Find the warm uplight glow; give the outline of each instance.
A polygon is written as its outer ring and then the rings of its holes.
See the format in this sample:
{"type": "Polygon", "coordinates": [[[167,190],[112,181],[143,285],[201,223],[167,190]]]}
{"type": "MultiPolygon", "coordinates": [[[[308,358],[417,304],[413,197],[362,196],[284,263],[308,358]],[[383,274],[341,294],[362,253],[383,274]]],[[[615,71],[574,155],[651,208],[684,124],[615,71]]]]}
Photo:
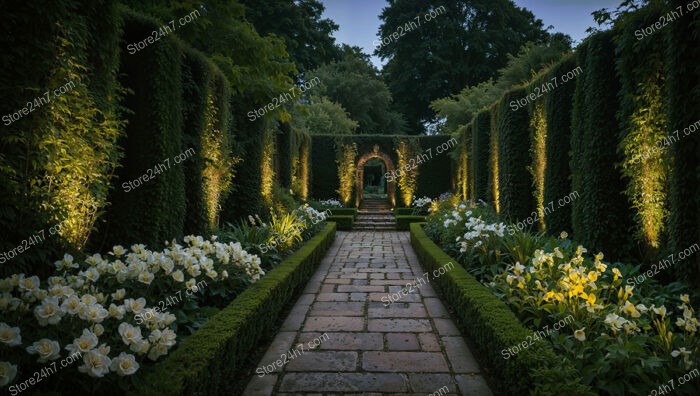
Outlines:
{"type": "Polygon", "coordinates": [[[217,227],[221,206],[222,194],[229,189],[233,176],[233,167],[240,159],[231,156],[225,137],[221,130],[221,120],[219,114],[220,110],[216,105],[213,95],[209,95],[207,102],[207,107],[205,116],[206,130],[203,135],[201,144],[204,161],[203,175],[204,179],[204,193],[206,204],[208,227],[213,230],[217,227]]]}
{"type": "Polygon", "coordinates": [[[309,177],[309,153],[310,149],[308,141],[301,144],[299,151],[299,193],[302,201],[306,201],[308,199],[309,177]]]}
{"type": "Polygon", "coordinates": [[[530,169],[534,182],[534,194],[537,211],[539,215],[539,226],[542,231],[546,229],[544,206],[544,193],[546,162],[546,133],[547,125],[543,103],[538,103],[535,106],[531,119],[531,127],[534,132],[531,150],[533,159],[533,163],[530,169]]]}
{"type": "Polygon", "coordinates": [[[402,170],[398,175],[397,181],[402,195],[402,199],[404,206],[411,207],[417,186],[417,182],[418,168],[415,166],[411,166],[410,160],[414,160],[419,154],[416,148],[417,142],[410,142],[403,138],[396,149],[398,160],[398,169],[402,170]]]}
{"type": "Polygon", "coordinates": [[[459,192],[463,200],[467,200],[468,198],[468,146],[464,138],[460,146],[460,154],[458,168],[458,182],[459,192]]]}
{"type": "Polygon", "coordinates": [[[492,126],[490,138],[490,173],[491,171],[490,179],[491,185],[490,185],[493,203],[496,213],[500,213],[499,192],[499,180],[498,173],[499,175],[498,159],[498,130],[497,126],[498,116],[498,107],[496,106],[491,112],[491,126],[492,126]]]}
{"type": "Polygon", "coordinates": [[[350,144],[340,144],[337,149],[337,157],[336,162],[338,166],[339,186],[338,194],[342,203],[347,206],[351,201],[355,181],[356,165],[355,161],[357,154],[357,147],[355,143],[350,144]]]}
{"type": "Polygon", "coordinates": [[[274,170],[274,154],[275,150],[274,137],[274,130],[268,128],[265,132],[261,157],[261,195],[265,203],[269,206],[271,206],[273,202],[273,188],[275,175],[274,170]]]}

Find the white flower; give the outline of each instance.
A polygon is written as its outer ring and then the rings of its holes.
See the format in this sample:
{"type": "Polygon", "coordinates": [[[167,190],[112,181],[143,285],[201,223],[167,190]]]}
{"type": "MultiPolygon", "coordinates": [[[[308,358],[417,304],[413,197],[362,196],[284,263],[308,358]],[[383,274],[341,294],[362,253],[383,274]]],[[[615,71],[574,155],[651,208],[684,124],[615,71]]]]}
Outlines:
{"type": "Polygon", "coordinates": [[[108,356],[104,355],[97,350],[93,350],[86,353],[83,358],[84,364],[78,368],[80,372],[86,373],[92,377],[100,378],[109,373],[111,362],[108,356]]]}
{"type": "Polygon", "coordinates": [[[146,301],[145,298],[140,298],[135,300],[133,299],[127,299],[124,301],[124,305],[126,309],[127,312],[131,312],[138,313],[144,309],[146,305],[146,301]]]}
{"type": "Polygon", "coordinates": [[[112,254],[117,257],[121,256],[126,253],[126,251],[122,246],[118,245],[117,245],[113,247],[112,254]]]}
{"type": "Polygon", "coordinates": [[[100,323],[109,316],[109,312],[102,306],[98,304],[95,304],[85,307],[81,310],[79,315],[81,319],[95,323],[100,323]]]}
{"type": "Polygon", "coordinates": [[[34,310],[34,314],[39,323],[40,326],[46,326],[49,324],[54,325],[60,322],[63,314],[61,308],[58,303],[58,297],[50,297],[43,300],[41,305],[37,306],[34,310]]]}
{"type": "Polygon", "coordinates": [[[77,296],[73,295],[64,300],[61,306],[63,312],[71,315],[75,315],[79,313],[84,304],[80,300],[77,296]]]}
{"type": "Polygon", "coordinates": [[[15,379],[17,372],[17,366],[13,365],[8,362],[0,361],[0,386],[4,387],[5,386],[10,383],[15,379]]]}
{"type": "Polygon", "coordinates": [[[80,266],[76,263],[74,263],[74,261],[73,257],[69,254],[65,254],[63,259],[54,263],[58,271],[65,270],[69,270],[72,268],[77,268],[80,266]]]}
{"type": "Polygon", "coordinates": [[[113,372],[117,373],[118,376],[125,376],[132,375],[137,372],[140,367],[136,360],[135,356],[124,352],[121,352],[119,356],[113,359],[112,360],[110,368],[113,372]]]}
{"type": "Polygon", "coordinates": [[[129,345],[134,342],[142,340],[141,329],[140,327],[135,327],[125,322],[124,322],[119,325],[118,330],[120,336],[125,345],[129,345]]]}
{"type": "Polygon", "coordinates": [[[181,270],[177,270],[173,272],[172,272],[171,276],[175,281],[180,283],[184,281],[184,275],[182,271],[181,270]]]}
{"type": "Polygon", "coordinates": [[[689,296],[688,294],[681,294],[680,297],[681,301],[687,304],[689,304],[690,303],[689,296]]]}
{"type": "Polygon", "coordinates": [[[578,340],[582,342],[586,340],[585,329],[585,327],[582,328],[574,331],[574,337],[578,340]]]}
{"type": "Polygon", "coordinates": [[[671,356],[675,358],[675,357],[682,356],[690,356],[691,352],[686,350],[686,348],[685,347],[681,347],[679,350],[675,350],[671,352],[671,356]]]}
{"type": "Polygon", "coordinates": [[[98,337],[104,334],[105,329],[103,328],[105,327],[100,324],[95,324],[92,329],[93,333],[98,337]]]}
{"type": "Polygon", "coordinates": [[[11,327],[4,323],[0,323],[0,342],[10,347],[14,346],[21,345],[21,338],[20,331],[19,327],[11,327]]]}
{"type": "Polygon", "coordinates": [[[149,351],[148,356],[148,358],[154,361],[158,359],[161,356],[167,355],[168,351],[168,347],[164,345],[159,343],[160,344],[153,345],[149,351]]]}
{"type": "Polygon", "coordinates": [[[116,290],[113,294],[112,292],[111,296],[112,298],[117,301],[124,299],[125,295],[126,297],[126,292],[124,288],[116,290]]]}
{"type": "Polygon", "coordinates": [[[560,237],[562,240],[566,240],[568,237],[568,233],[566,231],[562,231],[560,235],[560,237]]]}
{"type": "Polygon", "coordinates": [[[139,273],[138,278],[139,282],[149,285],[150,285],[154,278],[154,274],[150,272],[146,271],[142,271],[144,272],[139,273]]]}
{"type": "Polygon", "coordinates": [[[79,274],[83,276],[87,279],[94,283],[98,280],[100,276],[99,272],[96,267],[92,267],[84,271],[79,274]]]}
{"type": "Polygon", "coordinates": [[[20,275],[19,285],[18,286],[19,290],[23,291],[27,291],[31,292],[39,289],[40,285],[40,281],[38,277],[34,276],[27,278],[24,277],[24,275],[20,275]]]}
{"type": "Polygon", "coordinates": [[[130,348],[131,351],[140,355],[147,353],[150,347],[150,345],[148,341],[141,339],[131,343],[130,348]]]}
{"type": "Polygon", "coordinates": [[[657,308],[653,306],[652,305],[652,310],[658,315],[665,317],[667,311],[665,307],[666,306],[662,306],[657,308]]]}
{"type": "Polygon", "coordinates": [[[29,354],[38,354],[39,356],[38,363],[44,363],[50,360],[54,360],[60,357],[60,347],[59,342],[44,338],[34,343],[26,349],[29,354]]]}
{"type": "Polygon", "coordinates": [[[77,353],[84,353],[89,351],[96,347],[98,343],[98,339],[96,335],[88,329],[84,329],[81,337],[74,339],[73,344],[66,345],[65,349],[69,351],[71,355],[77,353]]]}
{"type": "Polygon", "coordinates": [[[114,304],[110,304],[108,312],[109,312],[110,317],[115,318],[119,320],[123,319],[124,315],[125,315],[126,309],[124,306],[118,306],[114,304]]]}

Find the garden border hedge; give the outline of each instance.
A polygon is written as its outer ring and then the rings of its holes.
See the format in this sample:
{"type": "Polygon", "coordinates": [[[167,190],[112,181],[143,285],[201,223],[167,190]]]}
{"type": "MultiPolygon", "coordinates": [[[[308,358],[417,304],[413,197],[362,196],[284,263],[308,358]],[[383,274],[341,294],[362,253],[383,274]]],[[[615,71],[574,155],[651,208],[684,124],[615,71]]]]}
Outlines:
{"type": "Polygon", "coordinates": [[[356,218],[358,211],[356,208],[331,208],[330,211],[332,216],[353,216],[353,220],[356,218]]]}
{"type": "Polygon", "coordinates": [[[418,215],[395,215],[396,220],[396,224],[397,230],[402,231],[408,231],[411,224],[414,223],[421,223],[425,222],[426,217],[418,215]]]}
{"type": "Polygon", "coordinates": [[[337,229],[344,231],[349,231],[353,229],[355,218],[355,216],[351,215],[332,215],[327,218],[328,221],[335,222],[337,225],[337,229]]]}
{"type": "Polygon", "coordinates": [[[223,310],[215,315],[191,336],[186,339],[145,377],[136,392],[140,394],[197,395],[214,394],[235,394],[247,385],[233,381],[248,362],[250,355],[264,337],[276,330],[279,317],[287,306],[295,301],[294,297],[302,291],[335,238],[336,224],[331,222],[298,250],[237,297],[223,310]]]}
{"type": "MultiPolygon", "coordinates": [[[[563,363],[561,358],[545,341],[538,341],[505,360],[500,351],[523,343],[532,332],[523,326],[509,307],[462,267],[458,265],[442,276],[432,279],[443,299],[453,308],[459,320],[458,324],[461,332],[472,340],[478,349],[479,355],[486,360],[481,362],[488,365],[496,380],[492,385],[498,385],[497,391],[506,394],[519,394],[558,395],[562,394],[589,395],[596,394],[591,388],[580,383],[580,374],[572,365],[563,363]]],[[[423,267],[430,272],[450,262],[458,263],[430,239],[422,228],[424,223],[414,223],[410,225],[411,243],[417,254],[423,267]]]]}

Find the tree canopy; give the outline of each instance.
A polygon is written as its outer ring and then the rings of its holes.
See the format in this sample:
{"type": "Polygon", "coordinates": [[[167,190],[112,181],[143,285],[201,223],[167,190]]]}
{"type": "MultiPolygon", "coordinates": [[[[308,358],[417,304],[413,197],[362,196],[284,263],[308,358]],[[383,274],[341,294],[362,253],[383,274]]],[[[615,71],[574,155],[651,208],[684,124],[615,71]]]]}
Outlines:
{"type": "Polygon", "coordinates": [[[464,87],[473,86],[497,76],[497,71],[507,64],[509,54],[515,54],[527,42],[544,43],[549,35],[543,27],[543,23],[529,11],[519,7],[509,0],[433,0],[425,1],[401,0],[388,0],[389,5],[382,10],[379,34],[383,39],[375,51],[382,59],[388,59],[384,72],[384,77],[395,100],[397,109],[405,115],[411,129],[423,131],[425,123],[434,121],[436,115],[429,105],[432,101],[460,92],[464,87]]]}

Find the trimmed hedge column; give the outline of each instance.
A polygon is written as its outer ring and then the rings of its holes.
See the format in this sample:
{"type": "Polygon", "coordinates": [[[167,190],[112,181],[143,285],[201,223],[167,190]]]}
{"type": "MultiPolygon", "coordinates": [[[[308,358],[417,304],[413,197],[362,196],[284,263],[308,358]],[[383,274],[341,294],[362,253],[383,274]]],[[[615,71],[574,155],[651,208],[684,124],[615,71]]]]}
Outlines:
{"type": "MultiPolygon", "coordinates": [[[[696,10],[692,15],[687,15],[667,26],[666,48],[668,105],[668,130],[672,132],[678,130],[680,135],[684,136],[682,141],[672,144],[669,149],[671,167],[669,200],[670,214],[668,221],[668,229],[671,253],[675,254],[700,241],[700,131],[696,131],[689,136],[685,136],[684,130],[697,122],[700,117],[700,53],[697,49],[697,38],[700,33],[700,11],[696,10]]],[[[678,277],[692,281],[696,285],[700,285],[700,254],[695,254],[676,267],[678,277]]],[[[672,7],[686,6],[687,0],[672,0],[672,7]]]]}
{"type": "MultiPolygon", "coordinates": [[[[118,171],[118,179],[109,199],[112,204],[107,210],[107,224],[104,229],[104,245],[142,243],[151,246],[160,246],[164,241],[182,237],[185,209],[184,167],[191,164],[175,162],[175,158],[190,148],[183,146],[182,119],[181,51],[173,38],[165,37],[156,45],[151,45],[133,54],[123,53],[121,60],[122,85],[134,91],[126,96],[124,105],[130,110],[125,138],[119,141],[125,152],[123,165],[118,171]]],[[[160,26],[159,21],[131,12],[126,12],[124,16],[124,42],[131,43],[141,41],[160,26]]]]}
{"type": "MultiPolygon", "coordinates": [[[[570,160],[571,136],[571,123],[573,94],[576,88],[576,82],[569,82],[548,93],[545,97],[545,112],[547,128],[546,149],[546,162],[544,190],[544,203],[555,202],[572,192],[570,160]]],[[[546,220],[548,234],[555,235],[563,231],[572,232],[571,215],[572,205],[565,205],[548,214],[546,220]]],[[[577,68],[576,57],[569,56],[552,67],[546,79],[557,78],[577,68]]]]}
{"type": "Polygon", "coordinates": [[[586,65],[582,66],[586,75],[583,89],[583,101],[576,101],[576,137],[572,141],[573,155],[576,160],[575,175],[574,179],[577,183],[574,188],[580,188],[580,197],[573,202],[579,204],[581,217],[574,230],[575,238],[591,250],[602,251],[613,260],[621,259],[628,253],[631,240],[629,230],[631,225],[630,212],[627,200],[623,193],[626,184],[617,165],[623,159],[617,150],[620,141],[619,128],[616,116],[619,108],[618,95],[620,87],[615,70],[615,58],[614,31],[607,31],[590,36],[587,40],[586,65]]]}
{"type": "Polygon", "coordinates": [[[489,152],[491,129],[491,113],[487,110],[483,110],[477,114],[473,122],[472,131],[472,154],[474,189],[474,196],[476,200],[482,200],[487,201],[488,197],[489,173],[489,152]]]}
{"type": "Polygon", "coordinates": [[[530,115],[527,107],[512,106],[517,101],[527,97],[529,93],[525,87],[518,87],[506,93],[500,102],[499,115],[498,150],[499,203],[501,213],[508,219],[515,222],[528,218],[533,210],[533,196],[531,178],[528,166],[531,162],[531,157],[529,149],[529,135],[530,115]]]}

